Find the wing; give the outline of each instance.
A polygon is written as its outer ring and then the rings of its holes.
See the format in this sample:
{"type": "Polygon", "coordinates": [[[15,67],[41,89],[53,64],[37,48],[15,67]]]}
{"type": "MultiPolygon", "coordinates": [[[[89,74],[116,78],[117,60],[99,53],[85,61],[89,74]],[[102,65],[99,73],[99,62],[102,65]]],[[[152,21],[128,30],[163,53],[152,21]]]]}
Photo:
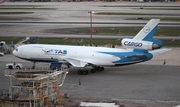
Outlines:
{"type": "Polygon", "coordinates": [[[88,63],[88,62],[78,59],[72,58],[65,58],[64,60],[68,62],[75,67],[85,67],[88,63]]]}

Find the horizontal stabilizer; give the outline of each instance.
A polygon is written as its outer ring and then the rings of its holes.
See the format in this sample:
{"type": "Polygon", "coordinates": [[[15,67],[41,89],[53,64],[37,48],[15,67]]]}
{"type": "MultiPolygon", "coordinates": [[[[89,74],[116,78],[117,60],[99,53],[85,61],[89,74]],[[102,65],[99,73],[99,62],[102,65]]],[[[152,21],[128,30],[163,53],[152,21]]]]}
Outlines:
{"type": "Polygon", "coordinates": [[[152,50],[154,51],[150,51],[148,52],[154,55],[152,56],[160,55],[158,54],[164,53],[171,50],[170,48],[162,48],[164,49],[152,50]]]}
{"type": "Polygon", "coordinates": [[[124,56],[127,58],[138,57],[142,57],[146,55],[143,54],[137,54],[129,56],[124,56]]]}

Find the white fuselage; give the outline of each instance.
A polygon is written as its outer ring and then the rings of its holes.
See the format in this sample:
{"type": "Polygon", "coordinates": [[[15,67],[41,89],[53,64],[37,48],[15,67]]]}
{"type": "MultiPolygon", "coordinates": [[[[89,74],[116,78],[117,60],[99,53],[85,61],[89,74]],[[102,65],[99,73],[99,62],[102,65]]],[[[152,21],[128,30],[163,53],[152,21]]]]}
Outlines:
{"type": "Polygon", "coordinates": [[[113,66],[117,64],[124,64],[140,62],[144,61],[141,59],[136,59],[126,60],[125,58],[126,52],[128,56],[135,53],[133,51],[129,51],[125,49],[106,48],[102,47],[94,47],[80,46],[76,46],[58,45],[53,45],[35,44],[31,44],[29,45],[24,45],[20,46],[14,51],[13,52],[14,55],[22,59],[29,60],[29,61],[46,62],[61,61],[63,60],[74,63],[81,63],[79,64],[75,64],[75,66],[80,67],[85,65],[83,65],[84,63],[91,64],[101,66],[113,66]]]}

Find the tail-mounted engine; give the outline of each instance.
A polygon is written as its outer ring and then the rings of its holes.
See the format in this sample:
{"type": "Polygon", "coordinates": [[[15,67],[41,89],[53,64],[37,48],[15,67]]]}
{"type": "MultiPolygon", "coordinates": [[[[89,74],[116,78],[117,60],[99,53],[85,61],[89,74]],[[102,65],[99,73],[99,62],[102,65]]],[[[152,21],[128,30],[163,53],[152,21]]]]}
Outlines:
{"type": "Polygon", "coordinates": [[[152,50],[161,48],[161,45],[153,43],[154,42],[148,41],[144,41],[129,39],[123,39],[121,42],[123,47],[126,48],[136,49],[147,50],[152,50]]]}

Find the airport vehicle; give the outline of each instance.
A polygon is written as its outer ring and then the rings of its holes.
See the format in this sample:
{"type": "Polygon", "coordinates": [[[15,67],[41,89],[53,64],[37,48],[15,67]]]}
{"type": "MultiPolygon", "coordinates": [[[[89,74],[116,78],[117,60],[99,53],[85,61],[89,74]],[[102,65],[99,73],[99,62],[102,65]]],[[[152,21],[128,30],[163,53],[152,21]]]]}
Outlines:
{"type": "Polygon", "coordinates": [[[2,52],[0,52],[0,56],[4,56],[4,53],[2,52]]]}
{"type": "MultiPolygon", "coordinates": [[[[111,48],[99,47],[79,46],[59,45],[37,44],[32,44],[24,45],[17,47],[17,49],[13,51],[13,54],[17,57],[25,60],[32,61],[34,62],[33,68],[35,66],[35,62],[60,62],[63,61],[62,63],[73,66],[74,67],[79,67],[83,68],[87,66],[92,66],[91,72],[93,73],[97,71],[103,71],[105,66],[117,66],[133,64],[142,62],[147,61],[153,58],[153,56],[167,51],[169,51],[164,49],[160,49],[162,45],[162,41],[160,40],[153,39],[154,34],[158,26],[160,19],[151,19],[141,30],[133,39],[125,39],[121,40],[122,46],[127,49],[119,49],[111,48]],[[159,50],[155,50],[155,49],[159,49],[159,50]]],[[[79,69],[78,74],[88,74],[88,70],[80,70],[79,69]]]]}
{"type": "Polygon", "coordinates": [[[7,69],[22,69],[23,67],[24,66],[20,63],[7,63],[6,66],[7,69]]]}
{"type": "Polygon", "coordinates": [[[3,50],[4,45],[5,47],[5,43],[6,42],[2,41],[0,43],[0,56],[4,56],[4,52],[2,52],[3,50]]]}

